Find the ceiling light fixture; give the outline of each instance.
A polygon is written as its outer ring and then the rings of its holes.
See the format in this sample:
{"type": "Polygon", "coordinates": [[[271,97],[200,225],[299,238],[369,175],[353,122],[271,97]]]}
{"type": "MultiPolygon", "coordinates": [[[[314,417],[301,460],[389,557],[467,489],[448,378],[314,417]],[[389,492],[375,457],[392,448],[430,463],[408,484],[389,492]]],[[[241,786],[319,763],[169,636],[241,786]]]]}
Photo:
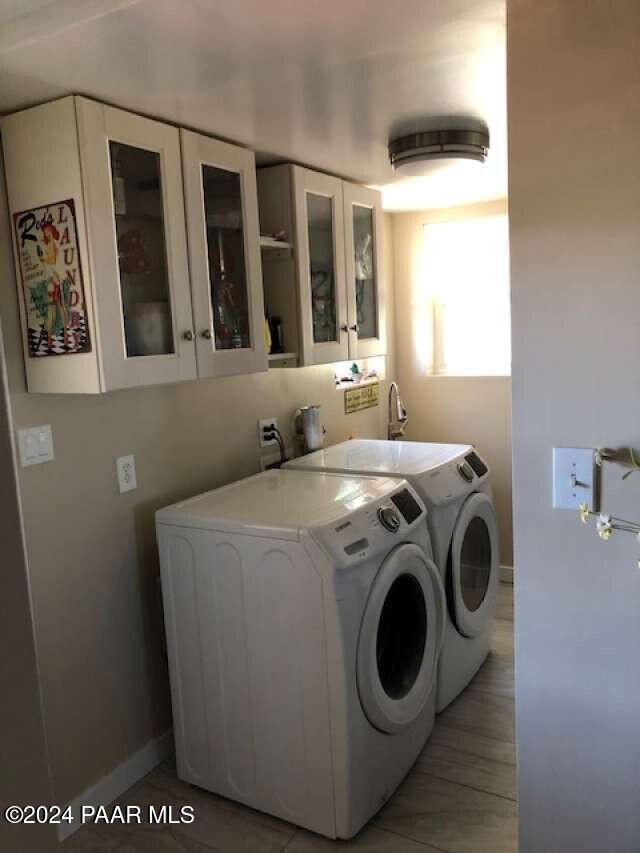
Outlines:
{"type": "Polygon", "coordinates": [[[436,166],[444,165],[443,161],[460,160],[467,160],[481,163],[485,161],[489,147],[489,134],[487,129],[443,129],[418,132],[404,136],[390,142],[388,147],[390,163],[395,172],[402,176],[426,175],[436,166]]]}

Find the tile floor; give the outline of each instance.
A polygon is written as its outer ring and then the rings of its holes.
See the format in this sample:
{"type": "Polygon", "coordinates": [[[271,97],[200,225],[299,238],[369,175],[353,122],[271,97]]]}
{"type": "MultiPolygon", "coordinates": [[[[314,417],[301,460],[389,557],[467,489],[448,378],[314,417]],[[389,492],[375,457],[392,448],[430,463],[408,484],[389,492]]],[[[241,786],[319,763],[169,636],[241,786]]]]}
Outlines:
{"type": "Polygon", "coordinates": [[[441,851],[448,853],[515,853],[517,846],[517,801],[515,773],[512,586],[501,584],[492,653],[468,689],[437,718],[434,732],[410,774],[375,818],[351,842],[333,842],[177,780],[171,759],[157,768],[118,800],[120,805],[140,805],[144,814],[148,805],[194,806],[196,820],[191,824],[168,828],[145,826],[84,827],[64,843],[62,850],[92,853],[209,853],[213,850],[245,853],[277,851],[317,853],[348,847],[356,851],[392,851],[398,853],[441,851]]]}

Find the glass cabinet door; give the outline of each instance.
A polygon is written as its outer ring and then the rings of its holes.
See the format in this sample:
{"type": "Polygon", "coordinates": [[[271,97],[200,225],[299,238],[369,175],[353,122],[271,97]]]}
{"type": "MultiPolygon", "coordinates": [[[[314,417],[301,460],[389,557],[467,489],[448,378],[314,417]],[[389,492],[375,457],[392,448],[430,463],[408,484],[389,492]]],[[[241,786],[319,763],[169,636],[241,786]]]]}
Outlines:
{"type": "Polygon", "coordinates": [[[336,292],[334,256],[333,207],[332,198],[308,192],[306,196],[307,206],[307,235],[309,250],[309,269],[311,292],[312,329],[314,343],[336,342],[338,338],[336,292]]]}
{"type": "Polygon", "coordinates": [[[240,179],[239,174],[208,165],[202,164],[203,201],[206,231],[210,294],[214,333],[215,350],[241,349],[250,348],[251,344],[244,248],[243,218],[240,179]]]}
{"type": "Polygon", "coordinates": [[[76,98],[76,106],[92,267],[96,296],[105,390],[195,378],[196,370],[181,172],[179,134],[176,128],[82,98],[76,98]]]}
{"type": "Polygon", "coordinates": [[[111,140],[109,145],[113,199],[126,357],[145,357],[175,353],[168,273],[160,157],[157,152],[143,149],[111,140]]]}
{"type": "Polygon", "coordinates": [[[375,268],[374,245],[374,225],[372,209],[358,204],[352,204],[352,219],[354,250],[354,278],[353,285],[355,289],[356,309],[356,332],[359,339],[377,337],[378,332],[377,299],[377,272],[375,268]]]}
{"type": "Polygon", "coordinates": [[[182,129],[183,168],[198,365],[198,376],[230,375],[266,369],[267,364],[264,340],[264,315],[257,210],[257,199],[254,156],[252,152],[182,129]]]}
{"type": "Polygon", "coordinates": [[[381,254],[380,237],[381,209],[379,193],[366,187],[344,183],[344,191],[346,260],[349,316],[349,348],[350,358],[360,358],[384,354],[385,348],[382,307],[383,299],[381,288],[381,254]]]}
{"type": "Polygon", "coordinates": [[[348,356],[348,335],[344,267],[344,239],[342,183],[339,179],[293,166],[294,190],[299,238],[298,270],[301,292],[303,364],[317,364],[345,360],[348,356]]]}

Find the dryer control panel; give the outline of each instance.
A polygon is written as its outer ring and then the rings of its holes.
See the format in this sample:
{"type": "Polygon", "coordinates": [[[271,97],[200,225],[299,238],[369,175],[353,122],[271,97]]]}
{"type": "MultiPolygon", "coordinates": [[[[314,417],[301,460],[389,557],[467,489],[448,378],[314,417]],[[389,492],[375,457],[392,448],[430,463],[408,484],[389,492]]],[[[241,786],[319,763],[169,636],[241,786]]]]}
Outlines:
{"type": "Polygon", "coordinates": [[[426,473],[421,481],[430,501],[437,505],[441,505],[477,490],[480,485],[486,481],[489,475],[489,468],[476,451],[472,450],[459,456],[450,462],[426,473]]]}
{"type": "Polygon", "coordinates": [[[398,481],[398,486],[383,499],[377,498],[353,508],[353,512],[338,523],[317,528],[311,532],[314,537],[332,557],[338,567],[347,568],[373,556],[381,552],[388,552],[395,544],[399,544],[412,529],[426,522],[426,509],[415,491],[404,481],[398,481]]]}

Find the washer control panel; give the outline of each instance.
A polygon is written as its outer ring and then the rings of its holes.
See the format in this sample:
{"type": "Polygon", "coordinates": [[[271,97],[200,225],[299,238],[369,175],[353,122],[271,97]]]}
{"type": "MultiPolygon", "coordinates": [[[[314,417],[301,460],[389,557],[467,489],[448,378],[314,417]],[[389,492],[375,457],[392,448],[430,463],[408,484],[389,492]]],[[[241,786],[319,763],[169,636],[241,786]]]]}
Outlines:
{"type": "Polygon", "coordinates": [[[395,489],[384,496],[371,497],[369,501],[361,504],[345,517],[340,522],[314,529],[313,536],[332,556],[337,566],[346,568],[392,548],[399,538],[419,524],[424,522],[426,511],[416,492],[406,482],[399,480],[395,489]]]}

